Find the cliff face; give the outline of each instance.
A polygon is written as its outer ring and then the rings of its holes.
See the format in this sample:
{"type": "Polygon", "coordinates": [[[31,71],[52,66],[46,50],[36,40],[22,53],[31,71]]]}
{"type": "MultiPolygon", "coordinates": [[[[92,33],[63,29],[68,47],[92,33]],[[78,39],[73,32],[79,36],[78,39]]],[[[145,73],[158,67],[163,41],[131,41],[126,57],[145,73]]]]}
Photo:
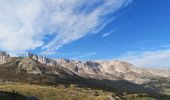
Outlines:
{"type": "Polygon", "coordinates": [[[28,56],[27,54],[28,58],[33,59],[41,63],[42,64],[44,64],[48,66],[55,66],[56,65],[56,61],[53,60],[49,58],[43,57],[45,56],[40,56],[32,54],[33,53],[28,52],[28,56]]]}
{"type": "Polygon", "coordinates": [[[27,72],[27,73],[36,74],[42,74],[41,70],[39,68],[39,63],[36,61],[32,59],[28,58],[25,58],[21,60],[18,65],[17,70],[19,72],[23,70],[27,72]]]}
{"type": "Polygon", "coordinates": [[[21,59],[18,64],[17,70],[18,72],[25,71],[26,73],[33,74],[45,75],[49,75],[58,76],[62,78],[73,78],[77,75],[76,74],[68,69],[65,68],[60,64],[56,61],[52,59],[41,56],[36,55],[32,53],[28,53],[28,56],[21,59]]]}
{"type": "Polygon", "coordinates": [[[8,61],[10,57],[10,55],[5,52],[1,51],[0,52],[0,64],[4,64],[4,63],[8,62],[8,61]]]}

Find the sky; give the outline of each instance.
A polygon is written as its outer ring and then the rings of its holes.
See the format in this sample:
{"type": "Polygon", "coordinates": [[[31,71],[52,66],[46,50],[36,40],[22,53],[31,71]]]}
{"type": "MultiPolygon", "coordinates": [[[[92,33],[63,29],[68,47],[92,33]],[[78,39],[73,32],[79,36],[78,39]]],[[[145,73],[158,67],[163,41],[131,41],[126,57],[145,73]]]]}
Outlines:
{"type": "Polygon", "coordinates": [[[24,55],[28,52],[32,52],[36,54],[53,58],[64,58],[80,60],[121,60],[129,62],[139,67],[157,68],[161,68],[170,69],[170,11],[169,13],[170,5],[170,0],[0,0],[0,50],[6,51],[15,56],[19,56],[24,55]]]}

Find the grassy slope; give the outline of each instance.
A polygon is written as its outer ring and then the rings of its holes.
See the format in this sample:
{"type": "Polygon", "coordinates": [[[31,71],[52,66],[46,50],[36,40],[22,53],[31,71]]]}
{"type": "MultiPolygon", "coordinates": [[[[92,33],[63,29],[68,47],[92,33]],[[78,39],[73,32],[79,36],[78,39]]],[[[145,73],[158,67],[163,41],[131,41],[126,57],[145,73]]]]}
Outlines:
{"type": "Polygon", "coordinates": [[[62,85],[57,87],[47,86],[32,85],[22,84],[24,85],[19,84],[15,84],[7,85],[1,84],[0,86],[0,90],[3,91],[9,91],[9,92],[13,90],[17,91],[17,92],[26,96],[36,96],[41,100],[62,100],[60,99],[66,100],[70,100],[75,99],[82,100],[86,99],[87,100],[104,100],[108,98],[110,96],[112,96],[112,93],[108,92],[103,92],[103,91],[87,89],[80,88],[76,88],[73,86],[68,87],[70,88],[66,88],[63,86],[62,85]],[[101,96],[96,96],[99,95],[101,96]]]}
{"type": "MultiPolygon", "coordinates": [[[[91,90],[90,88],[80,88],[76,87],[73,85],[71,85],[68,87],[67,88],[62,85],[56,86],[58,87],[46,86],[34,85],[24,84],[20,84],[16,83],[18,84],[1,84],[0,87],[0,91],[6,91],[10,92],[14,90],[19,93],[26,96],[36,96],[41,100],[111,100],[108,98],[118,98],[115,100],[122,100],[121,97],[125,97],[124,96],[117,95],[113,93],[100,90],[94,90],[96,89],[91,90]]],[[[130,94],[126,96],[126,98],[132,98],[133,95],[134,97],[134,99],[125,99],[128,100],[157,100],[147,97],[138,97],[138,96],[134,94],[130,94]]]]}

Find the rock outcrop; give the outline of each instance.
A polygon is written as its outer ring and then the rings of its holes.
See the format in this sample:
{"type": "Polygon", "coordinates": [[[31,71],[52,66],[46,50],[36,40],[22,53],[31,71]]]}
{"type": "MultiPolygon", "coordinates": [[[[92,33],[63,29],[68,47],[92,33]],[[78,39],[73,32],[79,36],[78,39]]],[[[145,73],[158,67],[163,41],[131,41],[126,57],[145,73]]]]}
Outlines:
{"type": "Polygon", "coordinates": [[[10,55],[3,51],[0,51],[0,64],[3,64],[8,62],[10,57],[10,55]]]}
{"type": "Polygon", "coordinates": [[[47,58],[43,56],[39,56],[32,53],[28,52],[27,56],[29,57],[27,58],[33,59],[41,63],[42,64],[44,64],[48,66],[56,66],[56,61],[53,60],[49,58],[47,58]]]}
{"type": "Polygon", "coordinates": [[[26,71],[27,73],[36,74],[42,74],[41,70],[39,68],[39,63],[36,61],[32,59],[28,58],[23,58],[25,59],[22,59],[18,65],[17,71],[19,72],[22,71],[26,71]]]}

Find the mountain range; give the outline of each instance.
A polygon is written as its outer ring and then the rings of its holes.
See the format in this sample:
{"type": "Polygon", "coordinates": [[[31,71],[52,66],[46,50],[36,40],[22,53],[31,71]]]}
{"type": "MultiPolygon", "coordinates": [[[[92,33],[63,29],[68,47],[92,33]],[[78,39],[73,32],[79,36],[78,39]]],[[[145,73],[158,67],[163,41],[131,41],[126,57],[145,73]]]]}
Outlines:
{"type": "Polygon", "coordinates": [[[62,83],[63,84],[68,84],[72,83],[81,85],[85,85],[98,88],[100,87],[103,89],[109,89],[117,91],[118,90],[123,91],[152,93],[160,91],[158,92],[164,93],[170,91],[169,81],[170,77],[170,70],[155,69],[147,68],[140,68],[133,65],[127,62],[121,61],[112,60],[106,61],[102,60],[92,61],[93,60],[85,61],[71,60],[62,58],[60,59],[53,59],[42,56],[39,56],[29,52],[26,57],[12,57],[8,54],[5,52],[0,51],[0,56],[0,81],[7,82],[28,82],[32,84],[39,84],[54,85],[62,83]]]}
{"type": "Polygon", "coordinates": [[[12,57],[8,54],[5,52],[0,52],[0,64],[14,63],[15,61],[17,64],[17,71],[26,71],[27,73],[34,74],[46,74],[44,73],[59,75],[61,74],[59,70],[63,70],[62,71],[70,76],[75,75],[80,76],[86,78],[102,79],[115,80],[126,80],[134,83],[141,84],[149,82],[152,78],[156,78],[160,77],[165,78],[170,77],[170,70],[166,70],[146,68],[142,68],[136,67],[133,65],[127,62],[121,61],[112,60],[108,61],[81,61],[65,59],[64,58],[58,59],[52,59],[41,56],[36,55],[29,52],[27,57],[12,57]]]}

